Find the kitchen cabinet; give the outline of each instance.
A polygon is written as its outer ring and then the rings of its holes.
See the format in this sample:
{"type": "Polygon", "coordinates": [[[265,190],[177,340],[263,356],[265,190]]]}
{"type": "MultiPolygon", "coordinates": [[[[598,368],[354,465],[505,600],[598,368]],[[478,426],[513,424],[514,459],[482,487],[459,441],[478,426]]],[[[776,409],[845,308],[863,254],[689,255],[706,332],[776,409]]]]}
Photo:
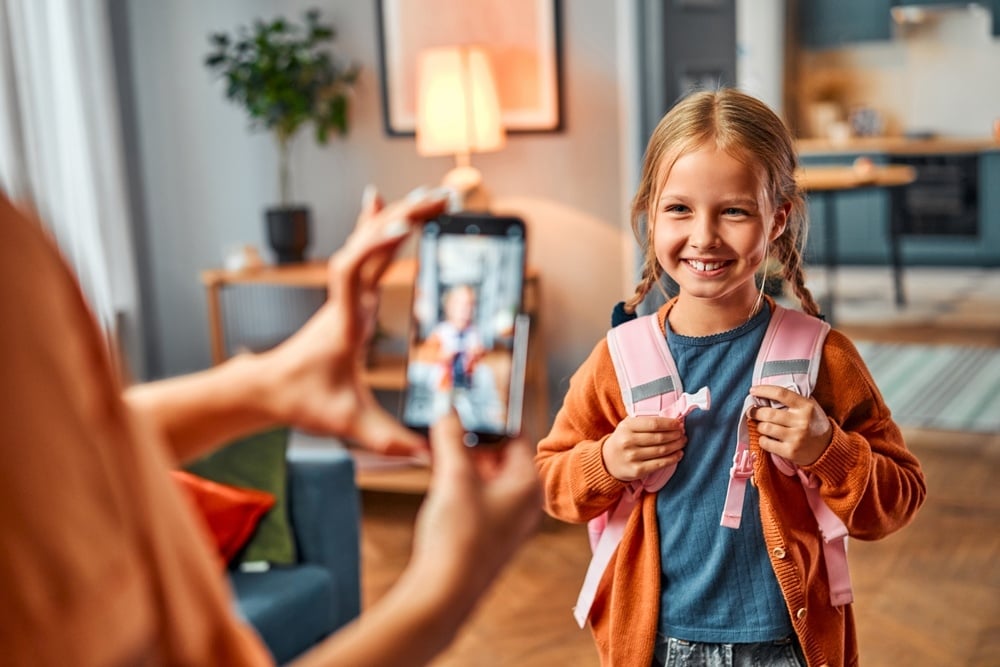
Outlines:
{"type": "MultiPolygon", "coordinates": [[[[962,265],[1000,267],[1000,150],[984,150],[979,153],[979,232],[977,236],[904,236],[900,244],[903,265],[948,266],[962,265]]],[[[887,265],[890,260],[889,238],[890,196],[884,190],[872,189],[839,194],[832,205],[836,207],[838,263],[848,265],[887,265]]],[[[816,264],[823,262],[824,223],[827,218],[821,198],[807,199],[810,219],[810,229],[806,253],[807,263],[816,264]]],[[[837,164],[850,165],[858,156],[865,155],[879,165],[893,162],[891,153],[839,153],[825,155],[817,154],[800,157],[803,165],[837,164]]]]}
{"type": "MultiPolygon", "coordinates": [[[[974,4],[981,5],[990,11],[992,15],[992,34],[996,36],[1000,35],[1000,0],[974,0],[974,4]]],[[[944,0],[893,0],[890,4],[894,6],[900,5],[927,6],[942,6],[944,0]]],[[[805,4],[811,4],[809,0],[805,0],[805,4]]]]}
{"type": "MultiPolygon", "coordinates": [[[[993,16],[993,35],[1000,35],[1000,0],[973,0],[974,4],[981,5],[992,12],[993,16]]],[[[890,4],[897,5],[943,5],[942,0],[895,0],[890,4]]],[[[806,4],[809,4],[809,0],[806,0],[806,4]]]]}
{"type": "MultiPolygon", "coordinates": [[[[891,40],[893,31],[890,11],[893,6],[906,5],[940,5],[942,0],[805,0],[799,3],[799,16],[798,23],[801,46],[806,49],[815,50],[836,48],[856,43],[891,40]]],[[[1000,0],[975,0],[987,9],[992,13],[992,36],[1000,36],[1000,0]]]]}
{"type": "Polygon", "coordinates": [[[980,154],[980,187],[981,229],[988,232],[988,237],[1000,251],[1000,149],[993,151],[985,151],[980,154]]]}
{"type": "Polygon", "coordinates": [[[890,8],[896,3],[891,0],[807,0],[799,3],[799,28],[802,46],[807,49],[829,49],[860,42],[885,41],[891,39],[891,23],[890,8]]]}
{"type": "Polygon", "coordinates": [[[954,235],[924,235],[904,236],[901,246],[903,264],[944,265],[1000,266],[1000,199],[995,191],[1000,184],[1000,153],[993,151],[984,151],[973,155],[978,160],[978,173],[976,177],[978,184],[978,233],[972,236],[954,235]]]}

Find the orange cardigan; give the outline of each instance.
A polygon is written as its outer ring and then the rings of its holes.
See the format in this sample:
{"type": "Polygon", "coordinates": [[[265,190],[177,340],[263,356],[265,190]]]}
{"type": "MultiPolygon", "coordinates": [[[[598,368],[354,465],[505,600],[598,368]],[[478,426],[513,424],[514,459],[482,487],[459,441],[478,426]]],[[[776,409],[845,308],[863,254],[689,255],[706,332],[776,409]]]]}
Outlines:
{"type": "MultiPolygon", "coordinates": [[[[901,434],[857,350],[845,335],[831,330],[824,346],[823,358],[813,396],[825,410],[833,427],[833,439],[822,457],[806,469],[820,479],[823,499],[845,523],[852,539],[877,540],[908,524],[927,494],[919,461],[907,450],[901,434]]],[[[798,479],[777,472],[769,456],[755,456],[753,482],[759,487],[764,539],[794,627],[810,665],[857,665],[858,653],[852,607],[831,607],[819,532],[798,479]]],[[[546,509],[552,516],[570,522],[587,522],[615,505],[626,485],[609,474],[603,463],[602,444],[626,414],[606,341],[602,340],[571,379],[569,390],[549,435],[539,443],[536,461],[545,487],[546,509]]],[[[660,596],[660,559],[655,495],[647,494],[630,518],[621,543],[601,583],[589,618],[603,666],[650,665],[656,639],[660,596]]],[[[750,450],[761,453],[755,426],[750,424],[750,450]]],[[[658,311],[661,330],[673,301],[658,311]]]]}

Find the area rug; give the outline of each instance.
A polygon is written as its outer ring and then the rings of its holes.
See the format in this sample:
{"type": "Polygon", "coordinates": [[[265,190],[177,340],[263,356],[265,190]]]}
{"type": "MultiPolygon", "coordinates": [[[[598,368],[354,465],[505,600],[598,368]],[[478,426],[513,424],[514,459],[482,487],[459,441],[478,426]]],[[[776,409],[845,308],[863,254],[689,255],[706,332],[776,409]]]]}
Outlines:
{"type": "Polygon", "coordinates": [[[897,423],[902,426],[938,430],[969,431],[985,433],[1000,433],[1000,350],[986,347],[935,345],[889,344],[862,341],[856,343],[897,423]]]}

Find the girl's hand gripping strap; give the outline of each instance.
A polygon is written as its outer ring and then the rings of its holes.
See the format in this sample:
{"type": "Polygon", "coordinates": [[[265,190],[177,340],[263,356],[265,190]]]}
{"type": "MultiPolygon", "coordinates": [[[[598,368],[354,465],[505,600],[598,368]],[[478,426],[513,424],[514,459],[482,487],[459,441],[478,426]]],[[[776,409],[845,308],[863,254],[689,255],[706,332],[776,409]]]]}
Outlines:
{"type": "MultiPolygon", "coordinates": [[[[811,395],[818,373],[824,341],[831,325],[808,315],[776,306],[756,361],[753,379],[754,384],[765,383],[780,386],[804,396],[811,395]]],[[[811,510],[817,521],[822,538],[832,605],[837,606],[852,603],[853,596],[846,554],[848,532],[846,526],[823,501],[819,491],[819,481],[786,459],[772,454],[771,459],[784,475],[799,477],[811,510]]],[[[736,450],[721,525],[738,529],[741,519],[746,481],[753,473],[753,458],[749,451],[748,412],[751,407],[763,403],[749,395],[745,402],[739,426],[736,450]]],[[[770,407],[785,407],[779,404],[770,407]]]]}
{"type": "MultiPolygon", "coordinates": [[[[682,418],[696,408],[710,409],[709,388],[704,387],[694,394],[683,394],[680,378],[655,315],[649,315],[623,324],[609,331],[607,336],[609,349],[619,382],[626,410],[630,416],[649,415],[682,418]]],[[[590,522],[588,526],[592,548],[594,553],[574,609],[574,616],[581,628],[585,626],[600,582],[622,538],[629,518],[644,492],[654,493],[664,486],[677,468],[675,463],[629,483],[615,507],[590,522]]]]}

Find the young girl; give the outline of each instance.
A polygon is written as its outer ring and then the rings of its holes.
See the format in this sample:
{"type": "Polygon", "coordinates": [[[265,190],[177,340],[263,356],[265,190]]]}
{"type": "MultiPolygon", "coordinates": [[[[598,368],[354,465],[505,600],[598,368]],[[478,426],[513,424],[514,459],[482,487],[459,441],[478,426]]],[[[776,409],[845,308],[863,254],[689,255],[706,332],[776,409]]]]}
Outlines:
{"type": "Polygon", "coordinates": [[[781,120],[760,101],[734,90],[694,93],[675,106],[658,124],[647,147],[641,182],[632,206],[632,226],[645,255],[642,279],[623,311],[631,314],[665,272],[679,286],[679,294],[656,313],[685,388],[709,387],[712,408],[680,418],[627,415],[606,340],[599,343],[574,376],[550,434],[539,443],[536,460],[545,486],[547,511],[561,520],[585,523],[614,508],[632,483],[673,464],[677,469],[662,490],[639,498],[588,614],[603,665],[856,665],[859,657],[851,608],[831,605],[821,538],[800,481],[777,471],[768,451],[788,460],[818,480],[822,500],[844,523],[853,539],[879,539],[909,523],[925,497],[924,477],[858,353],[846,336],[832,330],[825,340],[817,382],[810,398],[773,385],[750,386],[754,362],[775,303],[756,288],[755,274],[767,259],[776,260],[806,314],[818,315],[818,306],[804,284],[801,256],[806,227],[804,198],[794,179],[797,162],[792,140],[781,120]],[[754,472],[746,493],[740,529],[720,527],[740,413],[747,394],[785,407],[752,407],[748,418],[754,472]]]}

